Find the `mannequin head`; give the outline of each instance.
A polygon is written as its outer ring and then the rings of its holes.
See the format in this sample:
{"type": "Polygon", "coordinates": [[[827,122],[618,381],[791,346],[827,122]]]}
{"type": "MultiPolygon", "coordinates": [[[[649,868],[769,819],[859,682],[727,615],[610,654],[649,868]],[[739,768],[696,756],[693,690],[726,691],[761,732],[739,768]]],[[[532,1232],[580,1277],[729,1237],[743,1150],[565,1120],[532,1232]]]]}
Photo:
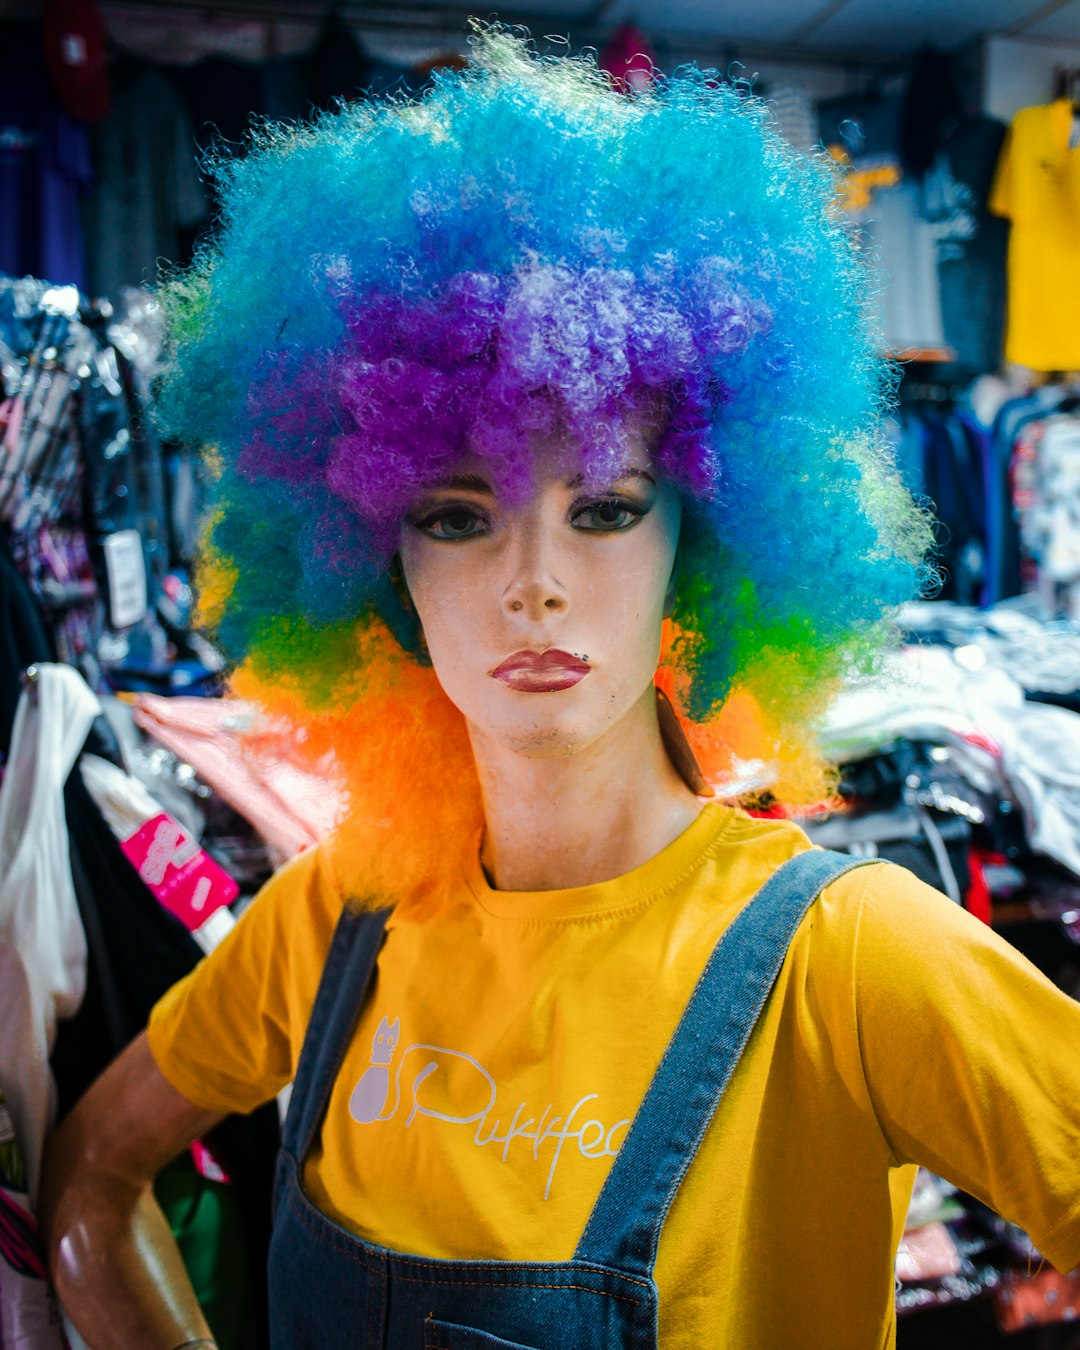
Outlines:
{"type": "Polygon", "coordinates": [[[890,613],[919,587],[929,529],[898,480],[877,428],[888,381],[866,322],[864,270],[834,204],[834,167],[784,145],[764,108],[709,73],[686,70],[627,97],[586,59],[537,59],[526,44],[497,29],[480,34],[467,70],[439,75],[422,104],[349,105],[308,127],[262,129],[243,158],[218,165],[222,225],[191,269],[162,292],[174,342],[160,412],[172,435],[211,447],[220,478],[202,574],[203,613],[238,666],[236,686],[302,729],[307,748],[332,747],[345,767],[356,815],[400,824],[419,802],[436,855],[462,821],[430,824],[441,783],[468,777],[465,720],[509,737],[553,735],[559,753],[603,724],[576,718],[602,690],[619,706],[640,695],[656,643],[657,607],[669,601],[656,678],[674,701],[707,779],[723,793],[741,759],[761,761],[761,780],[789,801],[819,794],[824,784],[812,728],[845,668],[871,660],[891,640],[890,613]],[[590,673],[565,695],[512,692],[489,678],[485,663],[547,641],[546,631],[511,637],[523,611],[484,611],[539,539],[559,539],[560,559],[618,557],[627,582],[617,606],[588,580],[601,565],[535,564],[570,594],[556,644],[589,645],[590,673]],[[593,539],[567,523],[568,494],[605,497],[646,448],[658,504],[631,530],[593,539]],[[415,523],[453,480],[471,476],[489,487],[498,531],[455,542],[416,532],[415,523]],[[473,655],[451,615],[461,611],[477,636],[473,655]],[[641,416],[652,408],[656,429],[642,445],[641,416]],[[617,646],[619,681],[604,663],[617,646]],[[679,559],[669,586],[676,521],[679,559]],[[434,681],[428,651],[451,698],[434,681]]]}

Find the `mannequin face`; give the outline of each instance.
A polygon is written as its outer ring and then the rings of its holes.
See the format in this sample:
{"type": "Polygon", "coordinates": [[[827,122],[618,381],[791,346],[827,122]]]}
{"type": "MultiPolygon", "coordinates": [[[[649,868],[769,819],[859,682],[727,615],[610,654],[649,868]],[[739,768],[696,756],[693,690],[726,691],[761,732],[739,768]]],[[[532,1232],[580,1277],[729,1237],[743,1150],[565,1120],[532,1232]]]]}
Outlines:
{"type": "Polygon", "coordinates": [[[599,490],[586,488],[567,467],[566,447],[549,441],[536,446],[533,488],[525,501],[511,505],[499,497],[479,460],[464,459],[451,482],[425,491],[413,503],[402,526],[400,556],[405,579],[421,623],[430,656],[443,689],[469,722],[474,745],[487,738],[522,755],[541,757],[570,756],[595,743],[644,700],[656,670],[665,602],[674,564],[681,510],[678,491],[655,473],[648,447],[656,432],[630,428],[630,446],[620,476],[599,490]]]}

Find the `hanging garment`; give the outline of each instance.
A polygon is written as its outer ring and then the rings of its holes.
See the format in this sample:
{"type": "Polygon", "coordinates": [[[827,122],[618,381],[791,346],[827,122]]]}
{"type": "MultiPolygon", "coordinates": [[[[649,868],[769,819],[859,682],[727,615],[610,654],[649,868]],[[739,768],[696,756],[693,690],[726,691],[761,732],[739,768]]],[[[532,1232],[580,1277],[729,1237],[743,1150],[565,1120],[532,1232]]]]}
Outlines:
{"type": "Polygon", "coordinates": [[[887,351],[942,351],[945,343],[942,318],[935,229],[922,215],[922,185],[906,177],[900,159],[900,97],[843,97],[819,106],[821,141],[837,161],[851,167],[841,180],[840,204],[852,221],[874,277],[871,318],[887,351]]]}
{"type": "Polygon", "coordinates": [[[796,930],[820,890],[859,863],[849,857],[814,850],[800,854],[773,875],[727,929],[714,949],[608,1174],[571,1261],[557,1262],[462,1261],[411,1256],[374,1246],[344,1232],[315,1208],[299,1183],[301,1164],[318,1131],[329,1094],[372,982],[388,911],[358,914],[346,908],[338,924],[305,1036],[284,1133],[270,1259],[270,1324],[273,1350],[351,1346],[400,1350],[539,1350],[572,1345],[578,1350],[655,1350],[658,1344],[658,1293],[652,1270],[667,1212],[742,1056],[796,930]]]}
{"type": "Polygon", "coordinates": [[[0,795],[0,1082],[25,1160],[26,1188],[32,1204],[36,1202],[43,1142],[56,1108],[56,1095],[47,1060],[55,1042],[58,1020],[76,1014],[86,989],[87,944],[75,897],[68,857],[68,838],[63,795],[64,784],[100,706],[78,673],[67,667],[43,663],[17,708],[10,758],[0,795]]]}
{"type": "Polygon", "coordinates": [[[12,1122],[0,1091],[0,1350],[67,1350],[58,1301],[48,1283],[44,1250],[26,1192],[25,1169],[12,1122]]]}
{"type": "Polygon", "coordinates": [[[984,478],[985,468],[977,446],[973,445],[964,428],[952,415],[934,416],[928,412],[924,417],[924,482],[926,494],[934,504],[938,535],[935,548],[943,571],[941,597],[964,604],[975,604],[983,597],[986,568],[987,508],[988,493],[984,478]]]}
{"type": "Polygon", "coordinates": [[[194,130],[174,81],[157,69],[127,60],[119,63],[113,77],[118,91],[112,113],[90,133],[97,182],[83,207],[91,293],[118,299],[124,287],[155,284],[159,264],[185,262],[180,242],[183,234],[201,224],[208,212],[208,198],[199,180],[194,130]]]}
{"type": "Polygon", "coordinates": [[[923,214],[933,225],[938,248],[938,268],[944,334],[958,371],[971,374],[996,370],[1001,362],[1005,311],[1007,223],[988,212],[987,200],[1005,129],[998,120],[977,114],[960,122],[942,139],[939,154],[923,183],[923,214]]]}
{"type": "Polygon", "coordinates": [[[65,112],[52,93],[37,24],[6,25],[0,51],[0,199],[5,204],[0,216],[0,270],[18,276],[29,274],[58,283],[85,287],[85,269],[78,201],[93,181],[88,131],[65,112]]]}
{"type": "Polygon", "coordinates": [[[1080,370],[1080,329],[1075,320],[1080,301],[1080,147],[1071,147],[1073,109],[1070,100],[1062,99],[1050,104],[1023,109],[1015,115],[1006,137],[990,197],[990,211],[1012,221],[1008,250],[1008,290],[1005,353],[1007,360],[1041,371],[1080,370]]]}
{"type": "Polygon", "coordinates": [[[195,769],[201,778],[260,832],[278,865],[316,843],[332,829],[340,808],[341,794],[332,763],[327,763],[321,776],[283,759],[275,759],[252,748],[243,737],[251,729],[256,709],[244,701],[139,694],[135,701],[135,723],[195,769]]]}
{"type": "MultiPolygon", "coordinates": [[[[1010,477],[1016,444],[1027,424],[1051,414],[1063,402],[1067,392],[1062,385],[1046,384],[1023,396],[1008,399],[998,410],[990,430],[998,480],[1007,485],[1010,477]]],[[[1000,504],[1000,526],[1001,550],[994,594],[999,598],[1016,595],[1021,592],[1021,551],[1018,521],[1007,489],[1000,504]]]]}
{"type": "Polygon", "coordinates": [[[1014,443],[1011,471],[1013,506],[1018,520],[1022,553],[1021,573],[1027,581],[1027,588],[1039,591],[1043,611],[1051,618],[1080,619],[1080,418],[1069,412],[1027,422],[1014,443]]]}
{"type": "Polygon", "coordinates": [[[210,951],[233,927],[235,920],[227,906],[239,894],[236,882],[199,846],[198,842],[151,797],[142,784],[114,764],[88,752],[80,760],[81,778],[127,857],[159,902],[183,922],[204,951],[210,951]]]}
{"type": "Polygon", "coordinates": [[[17,709],[22,695],[21,671],[36,661],[55,661],[56,653],[39,607],[10,552],[4,535],[0,531],[0,765],[8,753],[17,709]]]}

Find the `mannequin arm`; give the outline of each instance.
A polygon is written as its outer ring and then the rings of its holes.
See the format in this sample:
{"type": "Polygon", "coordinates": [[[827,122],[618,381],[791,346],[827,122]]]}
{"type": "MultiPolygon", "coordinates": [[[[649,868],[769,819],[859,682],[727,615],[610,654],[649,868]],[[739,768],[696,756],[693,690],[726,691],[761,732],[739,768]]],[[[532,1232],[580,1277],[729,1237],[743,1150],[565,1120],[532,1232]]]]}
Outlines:
{"type": "Polygon", "coordinates": [[[153,1060],[144,1034],[134,1040],[95,1082],[47,1142],[38,1212],[53,1281],[65,1310],[92,1350],[171,1350],[184,1344],[214,1345],[175,1242],[152,1192],[157,1172],[192,1141],[212,1128],[223,1117],[194,1105],[168,1083],[153,1060]]]}

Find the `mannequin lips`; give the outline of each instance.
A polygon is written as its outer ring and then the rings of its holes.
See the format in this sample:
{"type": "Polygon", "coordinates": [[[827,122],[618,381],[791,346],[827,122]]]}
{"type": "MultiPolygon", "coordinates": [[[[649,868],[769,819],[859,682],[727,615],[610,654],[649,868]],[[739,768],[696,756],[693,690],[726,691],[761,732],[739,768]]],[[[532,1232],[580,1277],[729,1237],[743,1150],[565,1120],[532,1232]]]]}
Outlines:
{"type": "Polygon", "coordinates": [[[581,681],[591,670],[586,661],[559,649],[549,649],[541,653],[525,650],[514,653],[490,672],[492,678],[499,680],[505,687],[520,692],[553,692],[572,687],[581,681]]]}

